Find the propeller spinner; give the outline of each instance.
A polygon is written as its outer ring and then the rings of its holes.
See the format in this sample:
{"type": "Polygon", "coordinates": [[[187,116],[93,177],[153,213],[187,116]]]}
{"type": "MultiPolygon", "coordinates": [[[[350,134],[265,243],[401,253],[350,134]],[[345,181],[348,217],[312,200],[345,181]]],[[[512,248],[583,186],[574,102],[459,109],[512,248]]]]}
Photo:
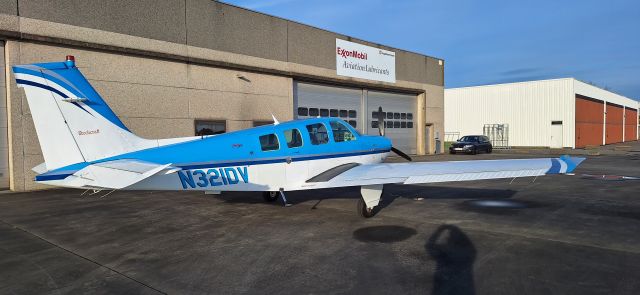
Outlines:
{"type": "MultiPolygon", "coordinates": [[[[384,115],[382,107],[380,106],[378,110],[378,127],[379,135],[381,136],[385,136],[385,128],[384,115]]],[[[412,161],[412,158],[405,153],[398,149],[394,147],[391,147],[391,150],[399,156],[409,161],[412,161]]]]}

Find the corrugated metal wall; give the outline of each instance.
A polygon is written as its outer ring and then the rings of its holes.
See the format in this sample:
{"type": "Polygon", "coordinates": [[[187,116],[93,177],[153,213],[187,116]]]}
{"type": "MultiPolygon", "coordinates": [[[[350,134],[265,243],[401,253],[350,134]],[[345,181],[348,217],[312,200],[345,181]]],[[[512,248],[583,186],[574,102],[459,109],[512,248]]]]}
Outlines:
{"type": "Polygon", "coordinates": [[[449,89],[445,90],[445,132],[458,132],[462,135],[469,134],[482,134],[484,124],[509,124],[510,130],[509,138],[511,146],[551,146],[551,135],[552,121],[562,121],[563,129],[563,147],[573,147],[575,139],[575,100],[573,92],[573,79],[551,80],[449,89]]]}

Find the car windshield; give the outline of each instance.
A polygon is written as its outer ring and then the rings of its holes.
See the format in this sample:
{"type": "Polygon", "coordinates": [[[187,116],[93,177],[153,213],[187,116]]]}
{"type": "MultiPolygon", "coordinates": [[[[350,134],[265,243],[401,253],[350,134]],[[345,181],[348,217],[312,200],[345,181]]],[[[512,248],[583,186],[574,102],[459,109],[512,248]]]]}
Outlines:
{"type": "Polygon", "coordinates": [[[459,141],[464,142],[477,142],[479,141],[479,137],[477,136],[465,136],[461,138],[460,137],[459,141]]]}

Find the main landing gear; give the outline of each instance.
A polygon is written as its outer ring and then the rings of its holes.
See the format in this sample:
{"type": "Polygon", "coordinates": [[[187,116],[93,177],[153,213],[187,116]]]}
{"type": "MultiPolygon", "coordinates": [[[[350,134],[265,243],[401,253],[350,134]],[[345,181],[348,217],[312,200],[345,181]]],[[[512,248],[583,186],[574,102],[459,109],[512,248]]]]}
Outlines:
{"type": "MultiPolygon", "coordinates": [[[[361,217],[368,218],[373,217],[377,213],[376,208],[379,204],[381,196],[382,195],[384,186],[381,184],[379,185],[371,185],[361,186],[361,197],[357,203],[357,212],[361,217]]],[[[268,202],[275,202],[279,197],[282,201],[284,206],[287,207],[292,206],[287,200],[283,190],[282,189],[279,191],[271,191],[263,192],[263,198],[268,202]]]]}
{"type": "Polygon", "coordinates": [[[283,201],[283,206],[288,207],[292,205],[287,201],[283,188],[278,191],[267,191],[263,192],[263,197],[266,202],[274,202],[279,198],[283,201]]]}
{"type": "Polygon", "coordinates": [[[361,197],[358,201],[357,206],[357,212],[360,216],[365,218],[369,218],[374,216],[376,212],[375,207],[378,206],[383,190],[383,185],[382,184],[378,185],[373,185],[361,186],[361,197]]]}

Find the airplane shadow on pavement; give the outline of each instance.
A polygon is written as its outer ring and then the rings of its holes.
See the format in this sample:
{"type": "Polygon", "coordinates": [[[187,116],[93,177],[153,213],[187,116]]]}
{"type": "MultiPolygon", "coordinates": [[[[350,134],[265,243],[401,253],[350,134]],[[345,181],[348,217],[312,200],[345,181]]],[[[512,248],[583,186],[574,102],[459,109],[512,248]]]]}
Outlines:
{"type": "Polygon", "coordinates": [[[476,250],[470,238],[459,228],[453,225],[441,225],[429,238],[425,246],[427,252],[436,262],[436,268],[433,277],[433,281],[432,294],[436,295],[447,294],[453,294],[470,295],[475,294],[475,289],[473,267],[476,256],[476,250]]]}

